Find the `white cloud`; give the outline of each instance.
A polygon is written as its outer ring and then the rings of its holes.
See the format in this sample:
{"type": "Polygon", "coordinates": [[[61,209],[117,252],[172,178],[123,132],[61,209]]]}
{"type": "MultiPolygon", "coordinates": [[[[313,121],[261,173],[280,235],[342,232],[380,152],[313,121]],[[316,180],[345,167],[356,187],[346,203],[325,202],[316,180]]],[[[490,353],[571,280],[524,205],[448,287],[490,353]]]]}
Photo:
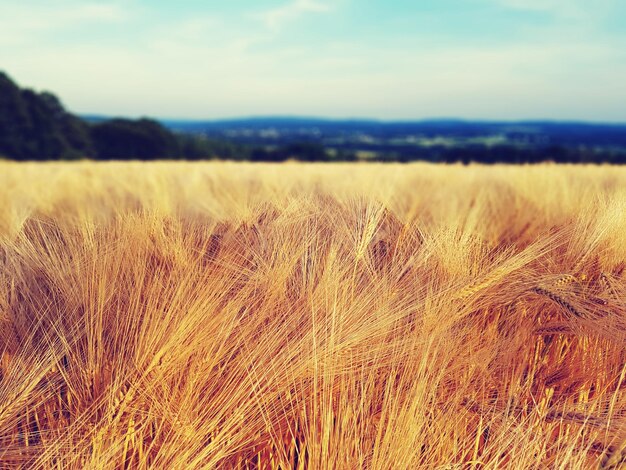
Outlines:
{"type": "Polygon", "coordinates": [[[314,13],[326,13],[332,9],[327,4],[321,3],[316,0],[296,0],[280,7],[266,11],[258,15],[267,28],[273,30],[278,30],[285,24],[294,21],[307,14],[314,13]]]}
{"type": "Polygon", "coordinates": [[[10,3],[4,2],[0,3],[0,46],[15,45],[42,40],[41,36],[49,33],[53,33],[87,25],[100,24],[106,24],[122,21],[127,18],[127,13],[119,3],[93,2],[82,2],[75,0],[54,3],[43,4],[35,2],[25,1],[18,3],[10,3]]]}
{"type": "Polygon", "coordinates": [[[61,13],[61,18],[67,23],[76,23],[86,21],[102,21],[106,22],[115,21],[119,21],[125,18],[126,14],[120,5],[112,3],[108,4],[104,3],[82,3],[73,5],[71,9],[67,9],[61,13]]]}
{"type": "Polygon", "coordinates": [[[614,4],[614,0],[595,0],[591,2],[587,0],[494,0],[498,5],[516,10],[542,12],[550,14],[558,18],[568,20],[594,20],[601,16],[606,15],[611,9],[614,4]]]}
{"type": "Polygon", "coordinates": [[[11,58],[9,70],[15,70],[15,78],[40,76],[38,86],[54,90],[74,111],[124,115],[143,114],[162,117],[188,117],[203,118],[277,114],[298,114],[340,117],[357,116],[404,118],[455,116],[474,118],[562,118],[626,120],[626,92],[622,85],[626,72],[626,64],[620,65],[620,51],[600,45],[581,42],[568,44],[537,42],[533,44],[484,47],[446,46],[391,50],[383,47],[365,49],[357,43],[333,47],[320,45],[313,48],[285,47],[277,49],[241,48],[236,41],[218,40],[213,43],[172,43],[168,46],[142,50],[103,45],[95,49],[77,45],[52,54],[50,50],[40,49],[30,56],[22,55],[11,58]]]}
{"type": "Polygon", "coordinates": [[[540,11],[562,11],[573,7],[576,8],[576,1],[558,0],[499,0],[500,4],[514,9],[540,11]]]}
{"type": "MultiPolygon", "coordinates": [[[[279,114],[405,118],[452,116],[475,118],[566,118],[626,120],[626,46],[625,41],[580,30],[578,22],[564,29],[563,25],[542,29],[535,34],[489,46],[454,43],[436,45],[426,37],[408,37],[401,42],[383,44],[375,41],[325,39],[307,45],[302,41],[285,41],[274,32],[305,15],[328,12],[331,4],[299,0],[256,17],[200,16],[156,22],[121,41],[67,41],[62,45],[41,38],[52,38],[56,33],[37,24],[31,26],[32,40],[19,47],[2,48],[2,25],[11,25],[1,14],[8,9],[0,3],[0,34],[1,66],[23,85],[55,91],[73,111],[116,115],[203,118],[279,114]]],[[[136,10],[122,11],[111,2],[112,10],[84,9],[74,0],[62,0],[79,8],[80,12],[55,12],[54,21],[66,28],[87,24],[90,31],[97,23],[128,20],[129,27],[142,24],[136,10]]],[[[522,0],[484,0],[516,3],[508,8],[522,8],[522,0]]],[[[541,8],[535,0],[526,0],[525,8],[541,8]]],[[[21,16],[14,30],[20,32],[26,18],[21,16]]],[[[35,17],[42,21],[43,13],[39,10],[35,17]]],[[[547,0],[555,9],[558,1],[547,0]]],[[[77,37],[86,37],[84,28],[77,37]]]]}

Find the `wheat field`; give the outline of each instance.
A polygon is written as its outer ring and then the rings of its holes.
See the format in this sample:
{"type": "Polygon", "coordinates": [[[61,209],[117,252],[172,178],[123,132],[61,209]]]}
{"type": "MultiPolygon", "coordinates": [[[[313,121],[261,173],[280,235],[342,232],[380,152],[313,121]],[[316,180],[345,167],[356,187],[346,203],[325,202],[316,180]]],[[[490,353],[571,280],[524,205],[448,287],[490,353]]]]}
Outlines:
{"type": "Polygon", "coordinates": [[[626,459],[626,168],[595,166],[453,166],[384,164],[90,163],[23,164],[0,162],[0,468],[67,469],[410,469],[579,468],[624,469],[626,459]]]}

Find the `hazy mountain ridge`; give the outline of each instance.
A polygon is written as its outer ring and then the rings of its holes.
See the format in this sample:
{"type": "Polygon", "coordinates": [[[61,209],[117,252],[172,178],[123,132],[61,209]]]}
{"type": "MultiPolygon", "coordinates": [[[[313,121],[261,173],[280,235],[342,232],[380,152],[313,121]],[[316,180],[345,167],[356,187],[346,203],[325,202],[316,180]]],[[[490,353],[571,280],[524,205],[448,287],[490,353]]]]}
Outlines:
{"type": "Polygon", "coordinates": [[[394,138],[411,136],[418,137],[487,137],[498,135],[523,143],[525,139],[545,144],[626,146],[626,124],[598,123],[538,120],[506,121],[478,121],[458,119],[430,119],[410,121],[383,121],[364,119],[332,119],[297,117],[254,117],[247,118],[216,120],[160,120],[170,129],[187,132],[203,132],[209,135],[239,136],[253,135],[261,139],[268,139],[272,131],[283,134],[287,137],[291,135],[307,135],[318,138],[344,136],[353,133],[367,134],[373,137],[394,138]]]}
{"type": "Polygon", "coordinates": [[[250,118],[204,121],[162,120],[165,125],[175,131],[198,135],[208,139],[226,140],[236,144],[260,147],[268,149],[302,142],[323,147],[330,155],[346,159],[389,161],[409,161],[420,160],[440,162],[473,161],[488,163],[521,163],[551,160],[559,162],[601,162],[626,163],[626,124],[612,124],[537,120],[512,122],[490,121],[471,121],[459,119],[435,119],[416,121],[385,121],[350,119],[340,120],[300,117],[256,117],[250,118]]]}

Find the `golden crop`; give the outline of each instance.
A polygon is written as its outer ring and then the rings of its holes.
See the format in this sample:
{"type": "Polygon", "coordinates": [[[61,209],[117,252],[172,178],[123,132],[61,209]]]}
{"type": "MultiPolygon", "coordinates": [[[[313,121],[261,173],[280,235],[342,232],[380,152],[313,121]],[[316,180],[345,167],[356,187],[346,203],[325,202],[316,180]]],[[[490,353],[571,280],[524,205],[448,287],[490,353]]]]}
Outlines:
{"type": "Polygon", "coordinates": [[[317,469],[624,468],[626,455],[626,169],[613,167],[538,166],[506,167],[358,164],[84,163],[0,164],[0,468],[317,469]]]}

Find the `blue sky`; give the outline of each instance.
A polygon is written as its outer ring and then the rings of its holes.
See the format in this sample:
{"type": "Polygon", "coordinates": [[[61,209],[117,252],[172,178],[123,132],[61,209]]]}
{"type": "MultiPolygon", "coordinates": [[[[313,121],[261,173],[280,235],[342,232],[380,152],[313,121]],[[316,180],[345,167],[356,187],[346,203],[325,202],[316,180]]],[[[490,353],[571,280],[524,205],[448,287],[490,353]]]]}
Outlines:
{"type": "Polygon", "coordinates": [[[267,115],[291,115],[401,119],[452,117],[483,119],[523,119],[536,118],[626,122],[626,2],[622,0],[240,0],[217,1],[109,0],[94,2],[80,0],[3,0],[0,4],[0,66],[22,85],[55,91],[74,112],[135,116],[144,115],[175,118],[212,118],[267,115]]]}

